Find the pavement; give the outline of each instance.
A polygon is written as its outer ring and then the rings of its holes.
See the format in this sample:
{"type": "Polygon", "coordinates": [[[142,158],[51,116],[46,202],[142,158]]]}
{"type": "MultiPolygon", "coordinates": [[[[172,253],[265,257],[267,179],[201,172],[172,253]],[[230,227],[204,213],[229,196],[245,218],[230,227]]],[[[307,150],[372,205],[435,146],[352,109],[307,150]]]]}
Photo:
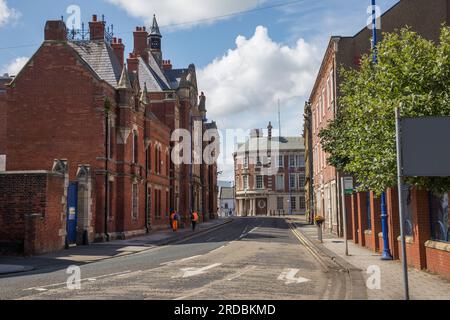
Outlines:
{"type": "Polygon", "coordinates": [[[199,224],[195,232],[188,228],[180,229],[174,233],[171,229],[165,229],[151,232],[145,235],[124,240],[116,240],[107,242],[95,243],[85,246],[78,246],[70,247],[69,249],[33,257],[5,256],[0,256],[0,276],[5,275],[44,269],[49,268],[58,268],[76,263],[89,263],[145,251],[156,247],[165,245],[200,234],[211,231],[226,224],[231,222],[232,218],[225,218],[223,219],[217,219],[199,224]]]}
{"type": "MultiPolygon", "coordinates": [[[[349,256],[345,256],[345,243],[343,238],[338,238],[334,235],[327,233],[323,233],[323,244],[318,241],[316,226],[308,225],[301,217],[297,217],[290,220],[297,225],[297,230],[309,240],[311,244],[317,248],[324,254],[347,270],[354,283],[359,283],[357,290],[364,286],[367,293],[367,299],[372,300],[400,300],[404,299],[403,271],[401,262],[397,260],[387,261],[381,260],[381,255],[372,251],[354,244],[352,241],[348,241],[349,256]],[[379,281],[373,277],[375,273],[380,275],[379,281]]],[[[442,277],[423,271],[412,268],[408,268],[410,299],[415,300],[450,300],[450,282],[442,277]]]]}
{"type": "MultiPolygon", "coordinates": [[[[315,255],[293,230],[291,224],[282,217],[235,218],[231,221],[208,232],[201,233],[163,245],[151,247],[146,250],[87,263],[71,262],[76,268],[50,265],[27,272],[0,277],[0,299],[52,300],[67,299],[132,299],[143,300],[147,299],[200,300],[216,299],[223,300],[322,300],[348,299],[348,290],[349,278],[346,272],[332,261],[322,261],[322,257],[315,255]],[[76,279],[70,276],[79,276],[78,287],[67,286],[67,282],[76,279]]],[[[139,240],[146,244],[145,239],[132,239],[139,240]]],[[[136,242],[126,244],[133,247],[136,242]]]]}

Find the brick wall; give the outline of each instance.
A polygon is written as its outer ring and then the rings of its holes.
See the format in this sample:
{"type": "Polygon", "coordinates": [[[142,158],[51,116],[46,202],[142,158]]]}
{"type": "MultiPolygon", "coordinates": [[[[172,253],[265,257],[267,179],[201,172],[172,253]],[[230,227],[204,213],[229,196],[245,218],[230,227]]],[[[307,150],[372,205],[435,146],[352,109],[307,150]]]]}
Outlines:
{"type": "Polygon", "coordinates": [[[2,154],[6,154],[6,99],[5,101],[6,96],[0,92],[0,155],[2,154]]]}
{"type": "Polygon", "coordinates": [[[13,173],[12,172],[0,174],[0,242],[3,253],[38,254],[55,251],[64,248],[65,240],[65,204],[63,200],[65,193],[65,176],[56,173],[42,172],[23,172],[13,173]]]}
{"type": "Polygon", "coordinates": [[[15,80],[12,88],[8,89],[8,108],[7,112],[8,124],[6,136],[8,153],[7,170],[38,170],[45,169],[49,170],[48,165],[54,159],[68,159],[70,164],[69,171],[71,180],[75,178],[78,165],[88,163],[97,168],[97,157],[104,157],[104,123],[103,100],[95,98],[104,94],[103,84],[94,80],[91,73],[78,62],[74,54],[65,44],[49,43],[44,43],[21,73],[15,80]]]}
{"type": "Polygon", "coordinates": [[[446,244],[446,251],[442,248],[439,249],[430,247],[434,244],[431,242],[427,242],[427,246],[425,250],[426,254],[427,268],[430,272],[436,273],[446,278],[450,279],[450,244],[446,244]]]}

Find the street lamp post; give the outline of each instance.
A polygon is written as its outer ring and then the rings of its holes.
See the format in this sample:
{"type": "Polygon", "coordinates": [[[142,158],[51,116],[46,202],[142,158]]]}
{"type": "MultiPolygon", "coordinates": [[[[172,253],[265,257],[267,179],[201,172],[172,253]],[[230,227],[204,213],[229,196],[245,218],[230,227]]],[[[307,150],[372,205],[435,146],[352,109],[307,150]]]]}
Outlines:
{"type": "MultiPolygon", "coordinates": [[[[384,191],[381,196],[381,219],[383,239],[383,245],[382,260],[391,260],[393,259],[391,254],[389,245],[388,228],[388,220],[387,222],[388,217],[387,212],[386,198],[386,194],[384,191]]],[[[377,50],[377,29],[376,4],[376,0],[372,0],[372,41],[373,61],[374,65],[378,63],[377,50]]]]}

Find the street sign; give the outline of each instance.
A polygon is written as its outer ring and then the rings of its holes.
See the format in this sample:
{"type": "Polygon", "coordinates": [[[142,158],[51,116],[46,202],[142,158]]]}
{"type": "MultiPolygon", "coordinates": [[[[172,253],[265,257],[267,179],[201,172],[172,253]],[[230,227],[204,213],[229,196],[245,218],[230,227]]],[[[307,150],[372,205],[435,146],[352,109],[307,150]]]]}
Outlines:
{"type": "Polygon", "coordinates": [[[401,165],[402,169],[402,176],[446,177],[450,177],[450,149],[449,145],[450,129],[450,117],[422,117],[418,118],[404,118],[400,119],[400,137],[402,157],[401,165]]]}
{"type": "Polygon", "coordinates": [[[344,188],[344,193],[347,195],[351,195],[353,192],[353,178],[351,177],[345,177],[343,178],[344,188]]]}

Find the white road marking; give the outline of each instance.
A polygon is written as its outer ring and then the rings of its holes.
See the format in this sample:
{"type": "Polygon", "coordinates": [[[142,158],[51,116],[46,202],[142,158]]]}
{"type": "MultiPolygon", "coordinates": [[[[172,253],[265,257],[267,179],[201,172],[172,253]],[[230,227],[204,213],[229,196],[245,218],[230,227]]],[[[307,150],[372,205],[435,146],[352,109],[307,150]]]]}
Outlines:
{"type": "Polygon", "coordinates": [[[285,284],[302,283],[310,281],[311,280],[300,276],[296,277],[297,273],[301,270],[297,269],[285,269],[280,275],[278,278],[278,280],[285,281],[285,284]]]}
{"type": "MultiPolygon", "coordinates": [[[[222,263],[216,263],[211,265],[200,268],[191,267],[189,268],[184,268],[180,270],[183,272],[183,273],[181,277],[184,278],[195,276],[205,273],[206,271],[222,265],[222,263]]],[[[181,276],[174,276],[171,278],[176,278],[181,276]]]]}
{"type": "Polygon", "coordinates": [[[226,247],[226,245],[222,245],[222,246],[211,251],[209,252],[211,253],[216,252],[226,247]]]}
{"type": "Polygon", "coordinates": [[[176,300],[182,300],[187,299],[191,297],[200,293],[201,293],[207,289],[208,288],[203,288],[196,290],[184,296],[173,299],[176,300]]]}
{"type": "Polygon", "coordinates": [[[193,256],[177,260],[169,261],[170,262],[166,262],[159,264],[162,266],[172,265],[177,263],[182,262],[188,261],[194,259],[198,257],[200,257],[203,255],[197,255],[193,256]]]}
{"type": "Polygon", "coordinates": [[[136,271],[123,274],[117,275],[117,277],[123,277],[132,275],[141,273],[142,271],[143,270],[140,270],[136,271]]]}
{"type": "MultiPolygon", "coordinates": [[[[122,274],[126,274],[132,272],[131,270],[127,270],[127,271],[103,275],[91,278],[81,279],[80,282],[87,281],[94,281],[100,278],[104,278],[106,277],[118,275],[122,274]]],[[[34,287],[23,289],[23,291],[35,290],[42,291],[44,291],[40,289],[55,287],[64,285],[65,287],[66,283],[67,282],[63,282],[61,283],[49,284],[49,285],[34,287]]]]}

